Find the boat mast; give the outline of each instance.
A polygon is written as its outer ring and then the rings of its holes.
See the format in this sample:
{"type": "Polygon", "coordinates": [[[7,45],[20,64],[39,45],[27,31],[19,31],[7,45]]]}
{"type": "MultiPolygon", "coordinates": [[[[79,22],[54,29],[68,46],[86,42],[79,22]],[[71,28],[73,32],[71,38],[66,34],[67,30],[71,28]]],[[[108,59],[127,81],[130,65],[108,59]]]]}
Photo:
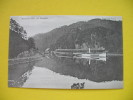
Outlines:
{"type": "Polygon", "coordinates": [[[90,47],[89,49],[89,54],[90,52],[90,47]]]}
{"type": "MultiPolygon", "coordinates": [[[[89,59],[89,64],[90,66],[91,59],[89,59]]],[[[89,49],[89,55],[90,53],[90,47],[89,49]]]]}

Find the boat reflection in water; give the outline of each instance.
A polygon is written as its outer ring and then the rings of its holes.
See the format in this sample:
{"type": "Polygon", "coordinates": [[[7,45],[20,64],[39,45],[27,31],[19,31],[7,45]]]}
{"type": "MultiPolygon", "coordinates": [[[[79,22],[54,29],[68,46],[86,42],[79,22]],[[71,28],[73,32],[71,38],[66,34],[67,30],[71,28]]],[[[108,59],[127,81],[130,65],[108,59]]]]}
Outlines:
{"type": "Polygon", "coordinates": [[[84,59],[88,59],[90,65],[91,60],[95,60],[106,61],[106,53],[102,53],[100,54],[82,54],[72,57],[75,58],[84,59]]]}
{"type": "Polygon", "coordinates": [[[53,70],[60,73],[64,75],[68,75],[76,77],[79,79],[87,79],[96,82],[100,82],[111,81],[115,80],[122,81],[123,79],[123,59],[122,54],[108,53],[108,52],[104,50],[98,51],[100,50],[94,51],[94,50],[90,52],[90,50],[86,50],[78,49],[77,50],[73,49],[58,49],[54,51],[55,57],[55,59],[57,62],[61,67],[57,67],[56,71],[54,68],[53,70]]]}

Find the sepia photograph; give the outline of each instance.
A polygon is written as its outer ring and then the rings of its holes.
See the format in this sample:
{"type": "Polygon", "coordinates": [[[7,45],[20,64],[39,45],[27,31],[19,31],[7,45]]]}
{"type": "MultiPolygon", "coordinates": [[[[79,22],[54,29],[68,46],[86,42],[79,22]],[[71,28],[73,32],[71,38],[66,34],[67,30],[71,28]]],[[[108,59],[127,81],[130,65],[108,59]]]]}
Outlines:
{"type": "Polygon", "coordinates": [[[61,89],[123,89],[123,46],[122,21],[122,16],[98,16],[76,15],[40,15],[38,16],[11,16],[9,22],[9,42],[8,65],[8,87],[31,88],[61,89]]]}

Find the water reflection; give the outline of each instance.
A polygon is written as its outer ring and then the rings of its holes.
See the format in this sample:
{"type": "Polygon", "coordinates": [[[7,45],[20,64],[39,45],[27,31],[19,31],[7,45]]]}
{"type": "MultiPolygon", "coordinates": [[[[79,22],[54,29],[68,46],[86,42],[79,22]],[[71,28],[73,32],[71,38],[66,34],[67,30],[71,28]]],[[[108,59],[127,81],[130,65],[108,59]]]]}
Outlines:
{"type": "Polygon", "coordinates": [[[89,65],[88,59],[81,59],[65,58],[61,58],[55,57],[56,62],[57,62],[60,67],[58,67],[55,69],[50,68],[56,72],[60,73],[64,75],[70,75],[76,77],[80,79],[86,79],[97,82],[109,81],[116,80],[123,80],[123,61],[122,56],[108,56],[106,62],[102,61],[95,60],[91,60],[91,62],[89,65]]]}
{"type": "Polygon", "coordinates": [[[73,86],[72,84],[71,89],[84,89],[85,82],[81,83],[73,83],[73,86]]]}
{"type": "Polygon", "coordinates": [[[33,67],[35,64],[35,62],[29,62],[31,63],[27,63],[19,64],[9,65],[8,76],[8,86],[11,87],[22,87],[24,83],[24,81],[25,83],[27,79],[28,79],[32,72],[33,67]]]}
{"type": "Polygon", "coordinates": [[[23,87],[26,82],[28,81],[28,86],[26,87],[30,87],[30,85],[35,83],[37,85],[33,85],[33,87],[50,88],[56,88],[57,84],[60,85],[57,87],[61,87],[66,88],[64,87],[70,88],[74,88],[72,89],[79,88],[84,88],[84,81],[86,85],[90,83],[90,81],[99,82],[112,81],[116,80],[121,81],[123,80],[123,70],[122,65],[123,67],[122,59],[123,61],[122,56],[108,56],[106,62],[97,60],[91,60],[91,62],[89,65],[88,60],[89,59],[69,58],[61,58],[54,56],[48,56],[44,57],[42,61],[38,62],[41,65],[39,65],[35,62],[26,63],[21,64],[9,65],[9,74],[8,83],[9,87],[23,87]],[[65,83],[64,80],[65,76],[67,80],[65,83]],[[36,64],[37,67],[33,67],[36,64]],[[46,68],[49,69],[51,70],[46,70],[46,68]],[[30,79],[27,78],[31,77],[30,78],[30,79]],[[79,82],[79,83],[76,82],[80,81],[79,82]],[[77,80],[75,81],[72,80],[77,80]],[[68,82],[67,81],[71,81],[69,82],[68,82]],[[51,85],[50,83],[51,81],[51,85]]]}
{"type": "Polygon", "coordinates": [[[122,84],[124,84],[120,81],[103,82],[97,83],[98,82],[93,82],[89,80],[85,79],[79,79],[75,77],[73,77],[69,75],[62,75],[59,73],[55,73],[55,72],[43,67],[38,67],[36,65],[32,71],[32,73],[29,78],[24,84],[22,87],[25,88],[49,88],[66,89],[99,89],[116,88],[122,88],[122,84]]]}

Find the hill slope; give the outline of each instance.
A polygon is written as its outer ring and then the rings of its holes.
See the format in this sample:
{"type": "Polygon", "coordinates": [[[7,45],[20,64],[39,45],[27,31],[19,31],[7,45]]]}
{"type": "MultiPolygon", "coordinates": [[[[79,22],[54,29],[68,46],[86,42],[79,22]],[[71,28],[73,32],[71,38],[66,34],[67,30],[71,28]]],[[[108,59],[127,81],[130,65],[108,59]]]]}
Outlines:
{"type": "Polygon", "coordinates": [[[75,23],[72,24],[68,26],[63,26],[59,28],[57,28],[47,33],[38,34],[34,36],[36,46],[39,50],[43,51],[47,48],[49,48],[53,50],[59,48],[68,48],[66,49],[82,48],[80,49],[87,47],[95,48],[102,47],[106,49],[107,51],[112,52],[118,53],[122,53],[122,22],[120,21],[115,21],[98,19],[94,19],[87,22],[82,21],[75,23]]]}

